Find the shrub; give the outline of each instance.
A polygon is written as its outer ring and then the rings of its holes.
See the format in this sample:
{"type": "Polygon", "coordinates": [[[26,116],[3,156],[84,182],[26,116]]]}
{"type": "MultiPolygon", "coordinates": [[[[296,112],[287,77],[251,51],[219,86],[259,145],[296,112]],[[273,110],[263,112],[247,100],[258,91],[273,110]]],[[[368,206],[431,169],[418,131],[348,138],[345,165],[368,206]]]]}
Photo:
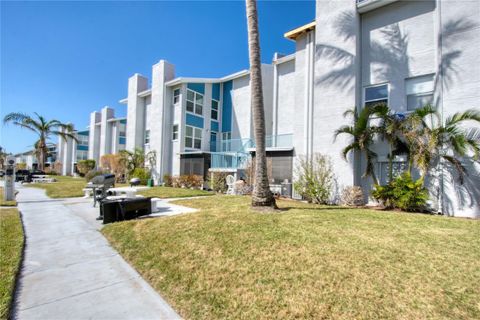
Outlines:
{"type": "Polygon", "coordinates": [[[357,186],[348,186],[343,190],[341,198],[341,202],[343,205],[350,206],[361,206],[365,205],[365,201],[363,192],[361,187],[357,186]]]}
{"type": "Polygon", "coordinates": [[[375,185],[374,190],[372,190],[372,197],[388,208],[397,208],[405,211],[422,212],[426,210],[426,205],[428,198],[428,191],[423,185],[423,179],[413,180],[408,172],[407,172],[397,177],[391,182],[385,186],[375,185]]]}
{"type": "Polygon", "coordinates": [[[296,168],[296,180],[294,183],[295,190],[307,201],[321,204],[325,204],[329,202],[332,192],[334,181],[333,169],[330,158],[327,156],[316,153],[312,159],[300,158],[298,166],[296,168]]]}
{"type": "Polygon", "coordinates": [[[216,192],[224,193],[227,191],[228,187],[226,183],[226,177],[228,174],[224,172],[213,172],[209,175],[208,180],[209,188],[216,192]]]}
{"type": "Polygon", "coordinates": [[[84,175],[85,178],[87,182],[88,182],[95,177],[101,175],[108,173],[106,172],[101,170],[97,170],[93,169],[95,170],[91,170],[84,175]]]}
{"type": "Polygon", "coordinates": [[[91,171],[95,169],[96,165],[96,161],[92,159],[89,159],[85,160],[81,160],[77,162],[77,171],[78,171],[80,176],[85,176],[91,171]]]}
{"type": "Polygon", "coordinates": [[[147,181],[150,179],[151,175],[149,171],[147,169],[143,168],[137,168],[132,171],[133,172],[129,175],[129,179],[135,178],[139,178],[140,180],[140,184],[145,185],[147,185],[147,181]]]}
{"type": "Polygon", "coordinates": [[[172,187],[172,176],[168,174],[165,174],[163,177],[164,186],[168,187],[172,187]]]}
{"type": "Polygon", "coordinates": [[[122,156],[118,153],[116,154],[107,154],[102,156],[100,160],[100,165],[103,170],[106,170],[111,173],[115,175],[116,181],[117,182],[123,182],[127,170],[126,169],[125,163],[122,158],[122,156]]]}
{"type": "Polygon", "coordinates": [[[193,188],[200,189],[202,186],[203,181],[203,177],[198,175],[180,175],[182,176],[172,177],[172,185],[173,187],[182,188],[193,188]]]}

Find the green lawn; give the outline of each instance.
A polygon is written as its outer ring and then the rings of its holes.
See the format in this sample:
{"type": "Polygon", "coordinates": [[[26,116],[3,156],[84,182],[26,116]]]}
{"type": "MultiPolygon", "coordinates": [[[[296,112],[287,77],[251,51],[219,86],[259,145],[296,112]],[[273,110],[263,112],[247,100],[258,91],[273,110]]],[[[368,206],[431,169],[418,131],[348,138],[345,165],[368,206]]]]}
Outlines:
{"type": "MultiPolygon", "coordinates": [[[[26,186],[45,189],[48,196],[52,198],[59,198],[80,197],[84,195],[83,189],[84,189],[87,183],[84,178],[75,178],[67,176],[54,176],[53,178],[57,179],[57,182],[51,183],[43,183],[29,184],[26,186]]],[[[212,195],[213,193],[201,190],[184,189],[167,187],[153,187],[138,193],[150,197],[168,198],[185,197],[212,195]]],[[[128,186],[128,184],[117,184],[116,187],[121,187],[128,186]]]]}
{"type": "Polygon", "coordinates": [[[76,178],[68,176],[52,176],[52,178],[56,178],[57,182],[49,183],[31,183],[25,186],[38,188],[45,189],[48,196],[52,198],[59,198],[80,197],[84,195],[83,189],[84,189],[87,183],[84,178],[76,178]]]}
{"type": "Polygon", "coordinates": [[[3,187],[0,187],[0,206],[16,206],[17,204],[15,200],[11,201],[5,201],[4,198],[4,191],[3,187]]]}
{"type": "Polygon", "coordinates": [[[198,213],[166,218],[137,220],[107,225],[102,231],[114,246],[167,300],[186,319],[217,319],[221,318],[264,319],[288,318],[341,319],[480,319],[480,221],[415,214],[335,207],[324,207],[289,201],[279,201],[280,213],[260,213],[249,211],[249,197],[213,196],[202,199],[182,200],[177,203],[201,209],[198,213]]]}
{"type": "Polygon", "coordinates": [[[14,208],[2,208],[0,211],[0,319],[7,319],[11,302],[13,290],[15,282],[15,278],[19,267],[23,244],[23,231],[18,210],[14,208]]]}
{"type": "Polygon", "coordinates": [[[147,190],[139,191],[139,194],[150,197],[167,198],[180,198],[187,197],[202,196],[206,196],[213,195],[214,193],[202,190],[190,189],[176,188],[170,187],[156,186],[158,187],[153,187],[147,190]]]}

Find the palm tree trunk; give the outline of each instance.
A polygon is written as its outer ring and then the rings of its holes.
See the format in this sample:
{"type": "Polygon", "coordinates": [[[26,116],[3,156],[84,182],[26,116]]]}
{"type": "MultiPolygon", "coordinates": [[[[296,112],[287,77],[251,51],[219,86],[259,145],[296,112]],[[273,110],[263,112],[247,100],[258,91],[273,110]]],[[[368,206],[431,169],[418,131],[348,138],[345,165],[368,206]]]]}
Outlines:
{"type": "Polygon", "coordinates": [[[253,123],[256,147],[255,164],[255,176],[254,189],[252,195],[252,207],[276,207],[276,203],[269,186],[267,171],[265,144],[265,118],[263,100],[260,49],[257,8],[256,5],[256,0],[246,0],[246,9],[248,29],[248,39],[250,70],[251,92],[251,106],[253,114],[253,123]]]}

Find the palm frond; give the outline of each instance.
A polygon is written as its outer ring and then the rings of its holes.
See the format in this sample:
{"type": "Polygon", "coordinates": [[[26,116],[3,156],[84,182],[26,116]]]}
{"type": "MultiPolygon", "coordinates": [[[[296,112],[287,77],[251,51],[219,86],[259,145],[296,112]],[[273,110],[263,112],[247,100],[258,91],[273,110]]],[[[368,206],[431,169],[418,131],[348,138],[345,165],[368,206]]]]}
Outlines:
{"type": "Polygon", "coordinates": [[[445,121],[445,127],[448,127],[453,126],[460,123],[464,121],[472,121],[479,122],[480,124],[480,111],[475,109],[470,109],[463,112],[458,112],[448,117],[445,121]]]}
{"type": "Polygon", "coordinates": [[[353,136],[354,136],[354,127],[346,125],[345,125],[341,127],[334,132],[334,142],[338,136],[338,135],[343,134],[349,134],[353,136]]]}
{"type": "Polygon", "coordinates": [[[27,114],[19,112],[13,112],[6,115],[5,116],[3,120],[4,124],[8,124],[10,122],[15,122],[22,123],[27,119],[32,119],[27,114]]]}

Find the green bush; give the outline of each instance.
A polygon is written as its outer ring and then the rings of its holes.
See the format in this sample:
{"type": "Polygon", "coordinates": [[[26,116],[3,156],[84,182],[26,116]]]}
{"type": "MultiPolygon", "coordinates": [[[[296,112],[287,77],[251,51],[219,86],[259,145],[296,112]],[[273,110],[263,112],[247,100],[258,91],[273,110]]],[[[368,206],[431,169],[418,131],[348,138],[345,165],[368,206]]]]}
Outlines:
{"type": "Polygon", "coordinates": [[[209,188],[216,192],[224,193],[227,191],[228,187],[226,181],[226,177],[229,173],[221,172],[212,172],[208,177],[209,188]]]}
{"type": "Polygon", "coordinates": [[[293,185],[295,190],[306,200],[309,202],[324,204],[328,203],[330,200],[334,183],[333,167],[330,158],[327,156],[318,153],[313,156],[312,159],[301,157],[296,168],[296,180],[293,185]]]}
{"type": "Polygon", "coordinates": [[[129,175],[129,179],[135,178],[139,178],[140,180],[140,184],[143,185],[147,185],[147,181],[151,178],[151,174],[150,173],[147,169],[143,168],[137,168],[132,171],[133,172],[129,175]]]}
{"type": "Polygon", "coordinates": [[[424,212],[426,209],[426,203],[428,199],[428,191],[423,185],[423,179],[413,180],[408,172],[406,172],[396,178],[388,184],[384,186],[376,185],[372,191],[372,197],[388,208],[397,208],[405,211],[416,212],[424,212]]]}
{"type": "Polygon", "coordinates": [[[81,160],[77,162],[77,170],[80,176],[84,176],[91,171],[95,169],[96,165],[96,161],[92,159],[88,159],[86,160],[81,160]]]}

